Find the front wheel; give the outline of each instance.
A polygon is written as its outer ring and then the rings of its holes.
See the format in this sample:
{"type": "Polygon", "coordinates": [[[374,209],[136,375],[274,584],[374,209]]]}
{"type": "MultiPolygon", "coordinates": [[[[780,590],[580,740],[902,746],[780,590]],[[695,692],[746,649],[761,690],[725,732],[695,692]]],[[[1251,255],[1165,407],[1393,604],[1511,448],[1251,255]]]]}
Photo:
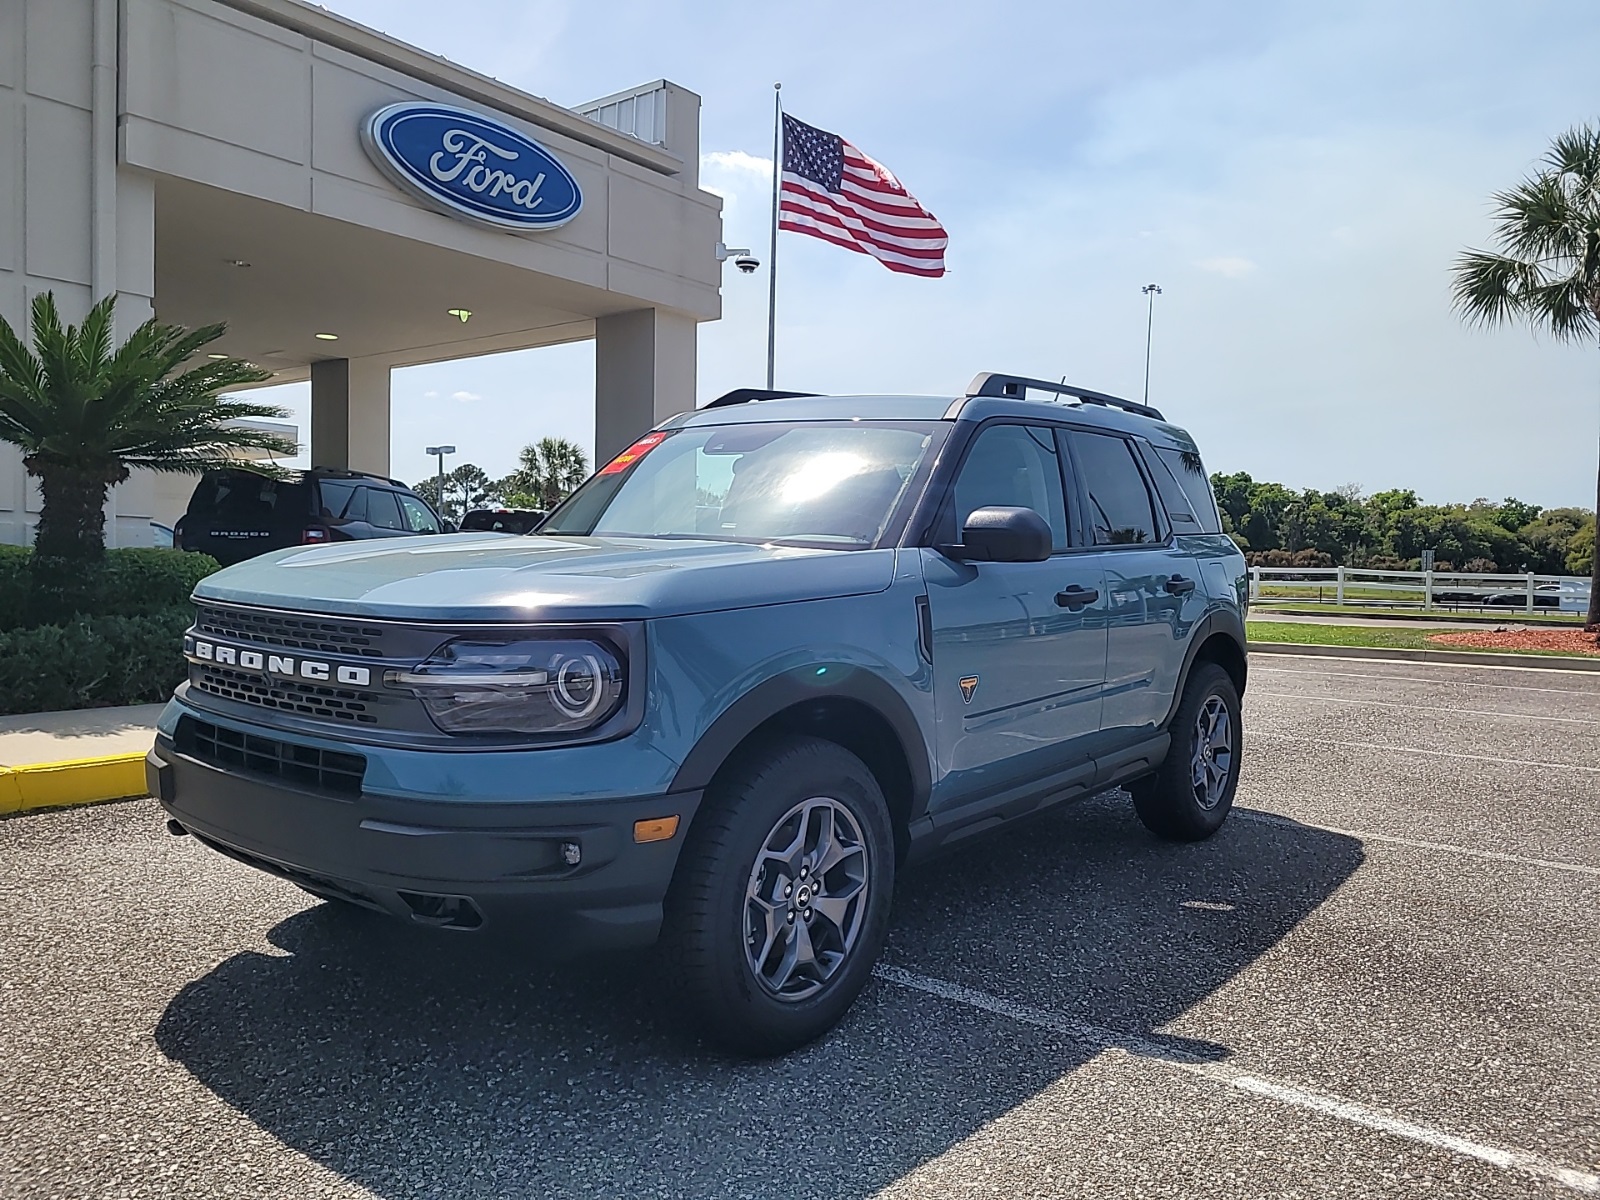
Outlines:
{"type": "Polygon", "coordinates": [[[1200,663],[1191,671],[1171,726],[1171,746],[1159,772],[1128,785],[1140,821],[1156,836],[1177,841],[1195,841],[1207,838],[1221,828],[1232,805],[1239,777],[1242,745],[1241,707],[1237,690],[1229,674],[1216,663],[1200,663]]]}
{"type": "Polygon", "coordinates": [[[775,741],[715,785],[691,828],[668,899],[663,941],[689,1016],[709,1039],[736,1053],[761,1056],[785,1053],[817,1038],[840,1020],[866,982],[885,941],[894,875],[894,843],[885,800],[873,775],[859,759],[834,743],[796,736],[775,741]]]}

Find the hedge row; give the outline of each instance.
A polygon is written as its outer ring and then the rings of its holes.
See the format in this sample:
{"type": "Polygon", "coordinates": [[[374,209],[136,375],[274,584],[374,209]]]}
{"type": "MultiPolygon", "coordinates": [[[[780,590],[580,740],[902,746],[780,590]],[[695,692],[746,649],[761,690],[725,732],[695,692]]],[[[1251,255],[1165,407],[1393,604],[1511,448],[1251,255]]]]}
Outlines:
{"type": "Polygon", "coordinates": [[[35,558],[30,548],[0,545],[0,715],[165,701],[186,674],[181,637],[194,618],[189,596],[199,580],[220,568],[207,556],[162,549],[112,549],[97,564],[83,565],[35,558]]]}
{"type": "Polygon", "coordinates": [[[38,568],[50,566],[47,560],[34,564],[31,549],[0,545],[0,632],[46,623],[67,623],[79,616],[106,617],[143,617],[169,614],[173,609],[188,605],[191,592],[200,580],[220,568],[210,556],[151,548],[108,549],[103,560],[91,566],[67,565],[74,602],[61,606],[62,612],[36,603],[33,592],[38,568]]]}
{"type": "Polygon", "coordinates": [[[81,617],[69,623],[0,632],[0,714],[25,713],[165,701],[185,676],[186,668],[182,655],[182,635],[192,620],[192,608],[186,604],[155,615],[81,617]]]}

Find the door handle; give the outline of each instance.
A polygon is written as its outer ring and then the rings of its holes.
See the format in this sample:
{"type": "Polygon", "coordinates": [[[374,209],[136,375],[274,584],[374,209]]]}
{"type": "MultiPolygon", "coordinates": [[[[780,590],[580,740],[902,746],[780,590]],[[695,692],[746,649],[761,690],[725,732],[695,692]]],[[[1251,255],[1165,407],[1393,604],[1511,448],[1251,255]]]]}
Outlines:
{"type": "Polygon", "coordinates": [[[1195,581],[1179,575],[1170,576],[1165,585],[1165,590],[1171,595],[1184,595],[1193,592],[1196,586],[1195,581]]]}
{"type": "Polygon", "coordinates": [[[1055,604],[1075,612],[1095,602],[1100,598],[1100,592],[1095,589],[1087,589],[1075,584],[1055,594],[1055,604]]]}

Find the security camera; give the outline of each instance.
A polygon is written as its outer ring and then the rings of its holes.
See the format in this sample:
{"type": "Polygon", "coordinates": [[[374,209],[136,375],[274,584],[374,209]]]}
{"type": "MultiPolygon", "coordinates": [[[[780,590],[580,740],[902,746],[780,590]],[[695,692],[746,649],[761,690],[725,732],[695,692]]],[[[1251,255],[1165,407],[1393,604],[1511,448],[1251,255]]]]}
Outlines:
{"type": "Polygon", "coordinates": [[[760,263],[758,259],[748,254],[738,256],[734,260],[735,266],[742,272],[747,274],[755,272],[760,265],[760,263]]]}

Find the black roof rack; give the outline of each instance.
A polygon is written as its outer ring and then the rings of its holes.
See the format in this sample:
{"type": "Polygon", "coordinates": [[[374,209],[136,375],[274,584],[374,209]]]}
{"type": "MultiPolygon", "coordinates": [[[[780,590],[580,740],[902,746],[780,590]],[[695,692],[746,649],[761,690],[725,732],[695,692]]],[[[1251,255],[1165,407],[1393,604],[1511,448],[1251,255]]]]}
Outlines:
{"type": "Polygon", "coordinates": [[[361,478],[377,480],[402,488],[408,487],[403,482],[380,474],[349,469],[323,466],[312,466],[305,473],[340,478],[361,478]]]}
{"type": "Polygon", "coordinates": [[[1023,399],[1028,390],[1044,391],[1075,398],[1082,402],[1117,408],[1138,415],[1158,420],[1166,420],[1161,412],[1150,406],[1069,384],[990,372],[976,375],[967,389],[967,397],[984,396],[1023,399]]]}
{"type": "Polygon", "coordinates": [[[749,402],[775,399],[808,397],[818,395],[816,393],[746,388],[740,388],[728,392],[704,406],[706,408],[724,407],[749,402]]]}

